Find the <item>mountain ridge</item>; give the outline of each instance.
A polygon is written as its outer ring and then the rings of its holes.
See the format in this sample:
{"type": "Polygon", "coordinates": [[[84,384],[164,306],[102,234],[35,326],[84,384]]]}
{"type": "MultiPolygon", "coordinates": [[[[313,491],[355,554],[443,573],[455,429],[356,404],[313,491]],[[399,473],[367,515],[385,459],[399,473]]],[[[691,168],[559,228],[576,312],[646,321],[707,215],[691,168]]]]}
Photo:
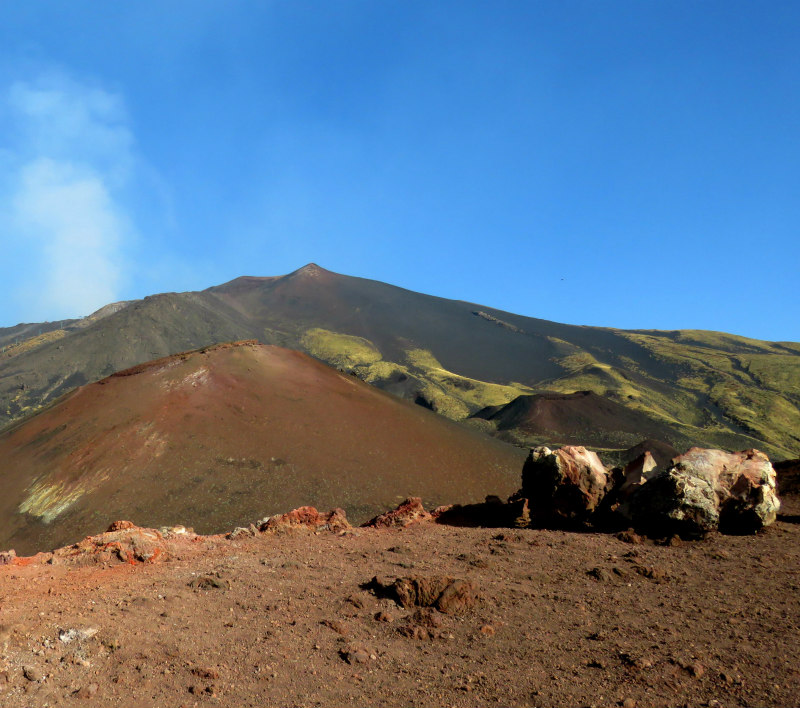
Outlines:
{"type": "MultiPolygon", "coordinates": [[[[456,420],[465,420],[484,407],[509,404],[516,396],[589,390],[667,425],[676,448],[695,444],[732,449],[759,447],[778,459],[799,456],[800,444],[800,344],[763,342],[724,333],[689,330],[629,330],[565,324],[509,313],[475,303],[426,295],[374,280],[336,274],[312,263],[283,276],[243,276],[201,291],[159,294],[128,303],[121,309],[80,327],[70,324],[45,342],[28,341],[28,351],[0,358],[0,426],[25,417],[68,389],[148,360],[224,341],[250,339],[300,350],[390,392],[412,400],[456,420]]],[[[515,432],[517,444],[563,442],[515,432]]],[[[471,423],[494,433],[491,423],[471,423]]]]}

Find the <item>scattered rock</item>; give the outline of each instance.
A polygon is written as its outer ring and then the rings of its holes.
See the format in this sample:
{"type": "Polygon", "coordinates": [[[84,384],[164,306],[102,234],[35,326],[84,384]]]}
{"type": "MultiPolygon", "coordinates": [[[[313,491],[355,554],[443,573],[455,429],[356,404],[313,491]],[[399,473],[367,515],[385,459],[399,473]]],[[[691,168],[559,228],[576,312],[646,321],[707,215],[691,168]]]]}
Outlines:
{"type": "Polygon", "coordinates": [[[619,657],[623,664],[630,667],[640,670],[645,670],[653,667],[653,663],[652,659],[646,656],[639,656],[624,652],[620,652],[619,657]]]}
{"type": "Polygon", "coordinates": [[[349,664],[364,664],[378,657],[361,647],[354,647],[340,652],[340,654],[345,661],[349,664]]]}
{"type": "Polygon", "coordinates": [[[395,509],[379,515],[364,524],[363,527],[376,528],[391,528],[406,527],[413,524],[432,520],[432,515],[425,510],[420,497],[410,497],[403,502],[395,509]]]}
{"type": "Polygon", "coordinates": [[[204,679],[215,680],[219,678],[219,673],[216,669],[207,667],[195,667],[191,669],[191,673],[196,676],[204,679]]]}
{"type": "Polygon", "coordinates": [[[624,543],[631,543],[637,545],[644,543],[644,539],[637,533],[632,529],[628,529],[625,531],[621,531],[613,535],[624,543]]]}
{"type": "Polygon", "coordinates": [[[29,665],[23,667],[23,675],[28,681],[40,683],[45,679],[45,675],[42,670],[35,666],[29,665]]]}
{"type": "Polygon", "coordinates": [[[89,628],[80,629],[72,628],[59,630],[58,635],[59,640],[63,643],[70,643],[74,641],[82,641],[93,637],[99,629],[95,627],[87,627],[89,628]]]}
{"type": "Polygon", "coordinates": [[[414,623],[401,626],[397,631],[404,636],[417,641],[429,641],[437,638],[441,635],[439,632],[414,623]]]}
{"type": "Polygon", "coordinates": [[[477,588],[473,583],[465,580],[454,580],[444,591],[436,602],[435,607],[445,614],[458,615],[466,614],[483,599],[477,588]]]}
{"type": "Polygon", "coordinates": [[[226,579],[221,578],[209,575],[209,576],[196,577],[188,583],[189,587],[200,590],[219,589],[223,590],[230,588],[230,582],[226,579]]]}
{"type": "Polygon", "coordinates": [[[604,582],[608,582],[612,580],[612,575],[608,571],[604,569],[599,567],[595,567],[588,571],[587,570],[587,575],[599,581],[604,582]]]}
{"type": "Polygon", "coordinates": [[[93,698],[97,694],[99,687],[97,683],[91,683],[85,686],[84,686],[79,689],[73,694],[78,698],[83,700],[87,700],[93,698]]]}
{"type": "Polygon", "coordinates": [[[303,506],[284,514],[270,517],[262,524],[258,530],[264,532],[280,533],[302,529],[314,531],[329,531],[338,532],[351,528],[344,511],[338,508],[326,513],[319,513],[316,508],[309,506],[303,506]]]}
{"type": "Polygon", "coordinates": [[[154,529],[142,528],[125,521],[112,523],[111,528],[119,526],[123,527],[94,536],[88,537],[76,544],[58,549],[47,555],[47,563],[84,566],[106,562],[123,562],[131,564],[160,561],[169,558],[162,534],[154,529]]]}
{"type": "Polygon", "coordinates": [[[481,601],[482,597],[475,585],[468,581],[442,576],[412,576],[393,580],[381,579],[376,576],[365,587],[374,591],[377,596],[391,599],[404,608],[409,609],[415,607],[432,607],[446,614],[460,615],[469,611],[481,601]]]}
{"type": "Polygon", "coordinates": [[[688,670],[691,675],[696,678],[702,678],[706,672],[705,666],[698,662],[694,662],[689,666],[688,670]]]}
{"type": "Polygon", "coordinates": [[[662,568],[650,566],[646,566],[637,564],[633,566],[633,570],[638,574],[646,578],[651,579],[657,582],[663,582],[668,579],[668,575],[662,568]]]}
{"type": "Polygon", "coordinates": [[[132,522],[127,520],[117,520],[110,524],[106,531],[108,533],[125,530],[134,529],[138,527],[132,522]]]}
{"type": "Polygon", "coordinates": [[[443,625],[443,620],[441,614],[430,608],[420,608],[414,612],[410,619],[415,624],[431,629],[440,629],[443,625]]]}
{"type": "Polygon", "coordinates": [[[321,621],[322,625],[327,627],[332,630],[338,634],[344,636],[346,636],[350,633],[346,624],[338,620],[330,620],[326,619],[321,621]]]}
{"type": "Polygon", "coordinates": [[[391,587],[396,600],[402,607],[407,609],[415,606],[428,607],[434,606],[445,590],[453,583],[455,579],[444,576],[432,576],[428,577],[416,576],[396,579],[391,587]]]}
{"type": "Polygon", "coordinates": [[[255,537],[259,532],[255,526],[251,524],[249,527],[237,527],[232,531],[226,534],[226,538],[230,540],[241,537],[255,537]]]}
{"type": "Polygon", "coordinates": [[[375,614],[374,619],[379,622],[390,623],[394,621],[394,616],[390,613],[384,611],[380,611],[375,614]]]}
{"type": "Polygon", "coordinates": [[[345,600],[354,607],[358,609],[363,609],[366,605],[364,598],[360,595],[350,594],[345,600]]]}

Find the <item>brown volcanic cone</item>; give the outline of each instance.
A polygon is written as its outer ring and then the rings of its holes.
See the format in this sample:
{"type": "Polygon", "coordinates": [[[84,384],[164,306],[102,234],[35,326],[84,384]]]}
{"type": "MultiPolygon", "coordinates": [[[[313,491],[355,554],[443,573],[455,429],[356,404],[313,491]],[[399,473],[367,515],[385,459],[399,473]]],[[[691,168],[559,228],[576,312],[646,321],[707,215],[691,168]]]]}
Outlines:
{"type": "Polygon", "coordinates": [[[605,446],[612,442],[622,445],[629,445],[639,440],[645,435],[662,440],[669,440],[674,434],[669,427],[640,412],[590,391],[580,391],[570,394],[548,393],[520,396],[505,405],[485,408],[472,416],[496,422],[498,430],[516,429],[551,442],[598,446],[605,446]]]}
{"type": "Polygon", "coordinates": [[[247,341],[173,356],[130,369],[80,389],[46,411],[0,436],[4,488],[0,506],[0,547],[27,553],[72,542],[84,535],[101,531],[112,521],[124,517],[146,526],[184,524],[205,533],[227,530],[239,524],[309,503],[323,509],[342,506],[353,522],[363,521],[409,495],[421,496],[427,505],[481,500],[488,493],[507,495],[517,487],[524,452],[452,423],[424,409],[393,397],[297,352],[247,341]]]}

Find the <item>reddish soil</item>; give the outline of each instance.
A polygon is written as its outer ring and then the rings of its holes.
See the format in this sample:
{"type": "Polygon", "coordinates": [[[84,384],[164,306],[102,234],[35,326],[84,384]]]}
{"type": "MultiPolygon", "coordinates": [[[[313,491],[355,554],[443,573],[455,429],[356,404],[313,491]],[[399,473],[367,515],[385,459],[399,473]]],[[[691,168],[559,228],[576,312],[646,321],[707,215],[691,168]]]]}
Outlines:
{"type": "Polygon", "coordinates": [[[0,498],[0,549],[14,548],[20,555],[56,547],[104,529],[114,519],[129,518],[141,525],[153,527],[181,523],[203,533],[215,533],[308,503],[321,508],[343,507],[351,520],[358,523],[392,507],[409,495],[421,496],[426,505],[482,501],[487,494],[508,495],[516,489],[525,452],[487,437],[378,390],[295,351],[245,342],[177,355],[143,364],[77,390],[53,407],[0,436],[0,457],[4,464],[3,494],[0,498]],[[33,508],[19,507],[33,496],[39,501],[33,508]],[[47,510],[55,514],[46,524],[40,519],[47,510]]]}
{"type": "Polygon", "coordinates": [[[800,690],[800,525],[780,521],[759,536],[711,536],[704,541],[673,546],[626,543],[612,536],[551,531],[456,528],[425,522],[402,529],[356,529],[337,533],[304,531],[206,538],[176,542],[162,562],[129,564],[105,553],[42,564],[0,566],[0,641],[4,643],[0,682],[1,705],[394,706],[796,706],[800,690]],[[374,576],[468,580],[482,600],[461,614],[403,607],[364,588],[374,576]]]}

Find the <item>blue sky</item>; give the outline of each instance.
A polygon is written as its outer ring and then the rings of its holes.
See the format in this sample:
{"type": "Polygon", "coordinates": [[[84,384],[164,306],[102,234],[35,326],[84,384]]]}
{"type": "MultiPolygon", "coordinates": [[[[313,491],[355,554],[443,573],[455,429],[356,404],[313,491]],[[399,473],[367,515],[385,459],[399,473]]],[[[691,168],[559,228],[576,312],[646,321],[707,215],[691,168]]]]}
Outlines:
{"type": "Polygon", "coordinates": [[[204,0],[124,3],[26,1],[0,4],[0,236],[3,246],[0,326],[84,315],[108,302],[167,291],[201,289],[239,276],[283,274],[312,261],[332,270],[556,321],[628,328],[711,328],[764,339],[800,341],[800,5],[794,2],[518,1],[457,2],[204,0]]]}

